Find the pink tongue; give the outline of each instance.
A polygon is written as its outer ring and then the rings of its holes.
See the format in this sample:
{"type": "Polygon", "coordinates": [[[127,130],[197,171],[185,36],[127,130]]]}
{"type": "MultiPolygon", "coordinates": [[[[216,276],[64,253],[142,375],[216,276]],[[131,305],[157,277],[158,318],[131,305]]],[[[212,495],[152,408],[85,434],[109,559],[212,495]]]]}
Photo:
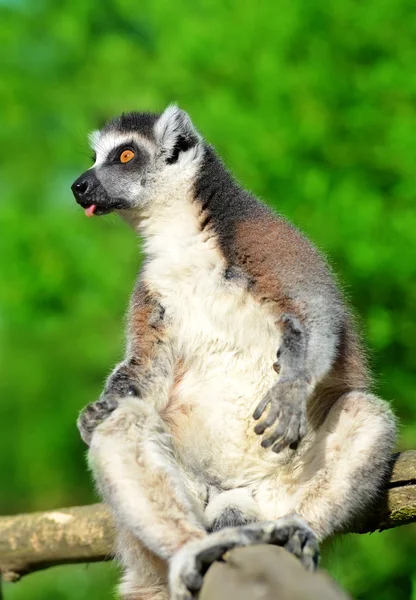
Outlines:
{"type": "Polygon", "coordinates": [[[92,205],[85,209],[85,214],[87,217],[91,217],[93,216],[96,209],[96,205],[94,204],[93,204],[92,205]]]}

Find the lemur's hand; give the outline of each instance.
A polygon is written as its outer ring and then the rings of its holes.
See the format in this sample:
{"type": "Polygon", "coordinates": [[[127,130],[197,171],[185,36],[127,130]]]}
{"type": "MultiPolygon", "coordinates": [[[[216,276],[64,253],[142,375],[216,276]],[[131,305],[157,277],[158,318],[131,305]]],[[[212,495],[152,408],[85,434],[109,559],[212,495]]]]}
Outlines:
{"type": "Polygon", "coordinates": [[[292,381],[280,381],[273,386],[259,404],[254,412],[253,417],[256,421],[260,418],[268,407],[267,415],[255,427],[255,433],[261,435],[277,421],[277,425],[263,438],[261,445],[265,448],[272,446],[272,451],[278,453],[288,446],[292,449],[296,449],[299,442],[306,435],[306,410],[307,384],[303,379],[292,381]]]}
{"type": "Polygon", "coordinates": [[[99,400],[86,406],[82,411],[77,421],[77,425],[81,436],[86,445],[90,445],[92,435],[96,427],[106,419],[117,407],[120,400],[124,397],[139,397],[140,395],[135,377],[135,373],[130,364],[122,362],[118,365],[108,379],[104,391],[99,400]]]}
{"type": "Polygon", "coordinates": [[[278,453],[288,446],[292,449],[296,449],[301,439],[305,436],[307,427],[306,412],[306,402],[309,391],[305,373],[305,367],[307,340],[304,328],[299,319],[289,313],[281,316],[279,323],[282,329],[282,338],[280,347],[277,353],[277,362],[272,366],[280,376],[278,381],[269,391],[254,411],[253,418],[258,421],[268,407],[267,415],[255,427],[255,433],[261,435],[277,421],[275,428],[264,437],[261,444],[264,448],[272,447],[272,451],[278,453]]]}
{"type": "Polygon", "coordinates": [[[91,441],[92,435],[96,427],[101,423],[117,408],[119,399],[115,394],[103,394],[98,401],[88,404],[81,412],[77,421],[77,427],[84,442],[89,446],[91,441]]]}

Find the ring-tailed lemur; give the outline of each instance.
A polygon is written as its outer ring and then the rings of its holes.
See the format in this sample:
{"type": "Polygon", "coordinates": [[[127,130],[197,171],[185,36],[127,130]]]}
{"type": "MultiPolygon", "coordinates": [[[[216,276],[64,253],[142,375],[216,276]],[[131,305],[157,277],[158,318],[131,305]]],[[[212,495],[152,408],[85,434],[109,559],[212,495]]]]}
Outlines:
{"type": "Polygon", "coordinates": [[[317,541],[343,529],[363,513],[378,496],[387,474],[395,435],[395,421],[387,405],[369,392],[369,377],[364,355],[350,316],[329,267],[317,250],[296,228],[239,186],[213,150],[200,136],[186,113],[171,105],[162,114],[134,113],[120,115],[91,137],[96,156],[95,164],[71,186],[77,201],[89,216],[117,211],[142,237],[145,257],[129,307],[126,357],[114,370],[100,399],[85,408],[77,422],[83,439],[89,446],[89,461],[102,496],[114,512],[118,526],[118,551],[125,569],[120,591],[124,600],[167,599],[169,583],[171,599],[187,599],[201,586],[201,577],[208,564],[234,546],[264,542],[280,544],[298,556],[309,569],[316,565],[318,554],[317,541]]]}

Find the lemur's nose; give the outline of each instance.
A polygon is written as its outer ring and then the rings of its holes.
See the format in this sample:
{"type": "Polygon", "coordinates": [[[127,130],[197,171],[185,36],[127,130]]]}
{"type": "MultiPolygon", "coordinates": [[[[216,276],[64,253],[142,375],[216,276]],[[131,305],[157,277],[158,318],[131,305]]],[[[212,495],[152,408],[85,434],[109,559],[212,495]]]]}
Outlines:
{"type": "Polygon", "coordinates": [[[91,204],[91,199],[99,184],[98,180],[93,170],[91,169],[82,174],[76,181],[72,184],[71,189],[77,202],[85,207],[87,204],[91,204]]]}
{"type": "Polygon", "coordinates": [[[75,181],[71,187],[73,193],[76,198],[79,199],[84,196],[88,191],[88,189],[90,186],[88,179],[84,178],[80,178],[75,181]]]}

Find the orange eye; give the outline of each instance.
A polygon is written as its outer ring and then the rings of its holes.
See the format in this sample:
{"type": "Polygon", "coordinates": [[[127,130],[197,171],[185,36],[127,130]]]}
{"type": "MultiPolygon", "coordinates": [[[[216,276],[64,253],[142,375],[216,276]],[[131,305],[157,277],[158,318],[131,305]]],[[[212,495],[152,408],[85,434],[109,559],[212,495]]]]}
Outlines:
{"type": "Polygon", "coordinates": [[[132,150],[124,150],[120,155],[119,159],[121,163],[126,163],[130,161],[134,158],[135,154],[132,150]]]}

